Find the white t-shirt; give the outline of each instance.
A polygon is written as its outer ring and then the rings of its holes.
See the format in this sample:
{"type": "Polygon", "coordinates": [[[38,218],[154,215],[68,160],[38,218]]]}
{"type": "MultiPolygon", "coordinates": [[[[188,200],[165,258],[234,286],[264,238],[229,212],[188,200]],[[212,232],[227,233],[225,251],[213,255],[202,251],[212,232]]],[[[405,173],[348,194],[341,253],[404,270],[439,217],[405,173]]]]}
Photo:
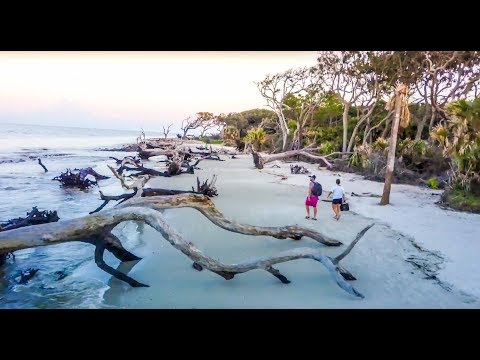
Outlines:
{"type": "Polygon", "coordinates": [[[344,190],[342,186],[336,185],[334,186],[333,186],[331,191],[333,194],[333,199],[341,199],[343,198],[344,190]]]}

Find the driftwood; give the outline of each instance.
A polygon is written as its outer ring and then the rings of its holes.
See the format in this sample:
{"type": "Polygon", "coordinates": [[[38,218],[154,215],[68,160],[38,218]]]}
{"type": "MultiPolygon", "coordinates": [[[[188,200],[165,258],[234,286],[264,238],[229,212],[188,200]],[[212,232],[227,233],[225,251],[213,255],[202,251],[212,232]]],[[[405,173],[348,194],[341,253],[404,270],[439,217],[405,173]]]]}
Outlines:
{"type": "Polygon", "coordinates": [[[125,159],[129,159],[130,160],[134,163],[136,164],[140,164],[141,160],[141,159],[135,156],[136,157],[131,156],[127,156],[122,159],[120,159],[113,157],[108,157],[111,159],[115,160],[117,164],[118,165],[122,165],[122,163],[125,159]]]}
{"type": "Polygon", "coordinates": [[[125,202],[120,207],[127,205],[131,206],[138,205],[148,207],[158,210],[172,208],[190,207],[195,209],[200,212],[216,225],[226,230],[247,235],[264,236],[271,236],[280,239],[289,239],[299,240],[304,236],[312,239],[327,246],[339,246],[343,244],[327,235],[311,229],[297,226],[269,227],[255,226],[238,223],[231,219],[224,217],[222,213],[217,210],[212,200],[205,196],[194,194],[184,194],[173,196],[135,197],[125,202]]]}
{"type": "MultiPolygon", "coordinates": [[[[105,201],[97,208],[88,214],[92,214],[101,210],[111,201],[119,201],[118,205],[129,199],[137,196],[144,197],[168,195],[191,194],[201,194],[209,197],[218,196],[217,190],[214,186],[217,178],[215,174],[209,183],[207,178],[202,184],[197,176],[197,191],[192,186],[192,191],[175,190],[155,188],[145,188],[143,187],[149,179],[147,179],[140,183],[135,184],[134,186],[130,185],[127,189],[133,189],[135,192],[113,196],[106,196],[100,190],[100,198],[105,201]]],[[[124,178],[121,182],[125,185],[124,178]]]]}
{"type": "MultiPolygon", "coordinates": [[[[280,239],[285,239],[290,238],[295,240],[299,240],[304,236],[309,237],[323,244],[330,246],[340,246],[342,243],[316,231],[296,226],[274,227],[263,227],[240,224],[232,220],[225,218],[216,208],[214,204],[207,196],[189,193],[172,196],[153,196],[155,189],[152,189],[150,193],[144,187],[151,177],[147,176],[139,178],[134,182],[129,185],[123,176],[119,174],[113,167],[108,166],[114,175],[120,180],[121,184],[124,189],[137,191],[135,194],[127,194],[111,197],[107,197],[101,194],[103,201],[122,200],[127,196],[129,200],[123,204],[136,204],[135,201],[139,201],[141,205],[151,207],[157,210],[181,207],[189,207],[194,208],[200,212],[216,225],[226,230],[247,235],[262,235],[271,236],[280,239]],[[144,196],[144,190],[152,197],[144,196]]],[[[212,189],[217,177],[213,178],[208,187],[212,189]]],[[[100,205],[100,210],[107,204],[100,205]]],[[[197,177],[197,188],[199,181],[197,177]]],[[[99,211],[97,208],[94,212],[99,211]]]]}
{"type": "Polygon", "coordinates": [[[181,164],[175,161],[170,162],[166,171],[160,171],[144,167],[143,165],[132,160],[124,157],[117,171],[120,175],[126,170],[131,171],[137,171],[130,175],[136,177],[143,175],[158,176],[169,177],[185,173],[194,174],[194,166],[189,166],[186,171],[181,171],[181,164]]]}
{"type": "MultiPolygon", "coordinates": [[[[27,216],[24,218],[17,218],[9,220],[0,224],[0,231],[6,231],[28,226],[42,224],[44,223],[57,222],[59,219],[58,215],[56,211],[38,211],[38,207],[33,207],[31,211],[27,212],[27,216]]],[[[7,258],[10,256],[14,259],[15,257],[13,253],[7,253],[0,251],[0,266],[4,264],[7,258]]]]}
{"type": "Polygon", "coordinates": [[[291,174],[309,174],[310,172],[309,170],[302,166],[298,165],[290,165],[291,174]]]}
{"type": "Polygon", "coordinates": [[[97,208],[88,214],[92,214],[98,212],[104,208],[110,201],[115,201],[122,200],[117,204],[120,204],[125,201],[137,195],[139,189],[135,188],[134,187],[134,192],[132,193],[123,194],[115,196],[105,196],[102,191],[99,191],[100,195],[100,198],[105,201],[97,208]]]}
{"type": "Polygon", "coordinates": [[[252,146],[250,146],[252,153],[255,167],[262,170],[265,164],[273,161],[286,159],[290,158],[294,156],[301,155],[309,158],[316,161],[322,161],[328,168],[332,168],[333,166],[324,156],[320,156],[311,154],[306,151],[316,150],[314,149],[309,149],[293,150],[280,153],[276,154],[266,155],[263,156],[259,153],[254,150],[252,146]]]}
{"type": "Polygon", "coordinates": [[[48,172],[48,169],[45,167],[40,158],[38,158],[38,162],[41,167],[42,165],[42,169],[43,168],[45,172],[48,172]]]}
{"type": "Polygon", "coordinates": [[[211,181],[209,183],[207,178],[202,184],[197,176],[197,190],[195,190],[193,186],[191,191],[174,190],[155,188],[144,188],[141,197],[157,196],[168,195],[191,194],[201,194],[210,197],[218,196],[217,189],[214,187],[217,177],[214,175],[211,181]]]}
{"type": "Polygon", "coordinates": [[[175,150],[171,149],[166,150],[160,149],[147,150],[139,147],[137,151],[138,151],[138,154],[141,159],[147,159],[154,156],[158,156],[163,155],[168,157],[172,157],[176,155],[177,153],[175,150]]]}
{"type": "MultiPolygon", "coordinates": [[[[114,227],[121,222],[133,220],[145,222],[159,232],[173,246],[191,259],[194,263],[196,269],[207,269],[228,280],[232,279],[235,275],[255,269],[264,270],[277,278],[284,283],[291,282],[272,265],[298,259],[312,259],[321,263],[325,266],[336,282],[342,289],[357,297],[364,297],[345,281],[338,263],[351,249],[373,224],[362,230],[352,244],[341,254],[333,259],[320,253],[320,249],[302,248],[282,252],[273,256],[260,258],[231,265],[222,263],[205,255],[190,242],[186,241],[179,233],[169,226],[162,215],[157,210],[165,207],[165,201],[169,202],[171,207],[191,206],[205,213],[206,207],[199,209],[198,204],[205,204],[206,197],[197,195],[180,195],[176,196],[143,198],[135,198],[129,200],[116,209],[62,222],[46,224],[0,232],[0,252],[9,252],[39,246],[44,246],[73,241],[80,241],[95,245],[95,261],[98,267],[117,278],[126,282],[134,287],[149,286],[139,282],[107,265],[102,258],[106,249],[122,261],[140,260],[136,256],[124,249],[119,239],[111,233],[114,227]]],[[[280,228],[265,228],[271,232],[284,233],[284,230],[277,231],[280,228]]],[[[214,221],[217,225],[225,221],[223,217],[214,221]]],[[[239,225],[246,228],[255,228],[248,225],[235,224],[231,222],[230,225],[239,225]]],[[[209,211],[216,211],[213,206],[209,211]]],[[[265,235],[263,232],[255,235],[265,235]]],[[[314,233],[313,229],[307,232],[314,233]]]]}
{"type": "Polygon", "coordinates": [[[109,177],[101,175],[95,171],[91,167],[80,169],[74,169],[73,173],[69,168],[66,172],[62,173],[58,176],[53,178],[52,180],[56,180],[60,182],[62,186],[69,187],[77,187],[83,189],[87,188],[91,186],[96,185],[98,180],[108,179],[109,177]],[[96,181],[93,181],[87,178],[88,174],[94,177],[96,181]]]}
{"type": "Polygon", "coordinates": [[[381,195],[378,195],[367,192],[365,192],[361,194],[359,194],[352,192],[351,195],[353,197],[368,197],[381,198],[381,195]]]}
{"type": "Polygon", "coordinates": [[[33,207],[31,211],[27,213],[25,218],[17,218],[9,220],[0,224],[0,231],[5,231],[27,226],[40,224],[59,221],[58,215],[56,211],[49,211],[45,210],[40,212],[37,207],[33,207]]]}

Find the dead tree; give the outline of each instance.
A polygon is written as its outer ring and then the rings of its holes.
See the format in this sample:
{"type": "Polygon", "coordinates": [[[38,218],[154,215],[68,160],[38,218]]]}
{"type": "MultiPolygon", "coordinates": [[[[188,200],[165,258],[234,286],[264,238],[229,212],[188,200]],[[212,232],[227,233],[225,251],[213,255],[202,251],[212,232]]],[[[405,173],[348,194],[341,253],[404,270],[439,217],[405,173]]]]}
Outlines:
{"type": "Polygon", "coordinates": [[[197,113],[195,118],[193,120],[191,117],[185,118],[187,119],[182,120],[181,129],[183,133],[182,139],[186,139],[188,131],[196,129],[202,126],[205,120],[203,116],[201,115],[204,113],[197,113]]]}
{"type": "Polygon", "coordinates": [[[51,179],[58,181],[65,187],[77,187],[81,189],[85,189],[91,186],[96,185],[98,180],[108,179],[110,177],[104,176],[99,174],[90,167],[87,168],[70,170],[71,169],[67,169],[66,172],[62,173],[58,176],[51,179]],[[96,181],[93,181],[87,178],[88,174],[94,177],[96,181]]]}
{"type": "Polygon", "coordinates": [[[178,175],[186,173],[190,174],[194,174],[194,166],[189,166],[185,172],[181,168],[182,161],[177,159],[173,159],[169,162],[168,167],[165,171],[160,171],[144,167],[142,164],[134,162],[131,159],[125,158],[122,162],[117,170],[118,174],[122,175],[125,170],[130,171],[136,171],[129,176],[137,177],[143,175],[158,176],[169,177],[178,175]]]}
{"type": "MultiPolygon", "coordinates": [[[[31,211],[27,213],[25,218],[16,218],[0,223],[0,231],[6,231],[28,226],[41,224],[53,222],[57,222],[59,219],[58,215],[56,211],[39,211],[37,207],[33,207],[31,211]]],[[[9,253],[0,252],[0,266],[3,265],[9,253]]],[[[14,257],[13,252],[12,255],[14,257]]]]}
{"type": "Polygon", "coordinates": [[[169,125],[168,125],[167,129],[164,128],[166,127],[162,125],[164,136],[165,139],[167,139],[167,137],[170,131],[170,127],[174,124],[173,123],[169,125]]]}
{"type": "Polygon", "coordinates": [[[252,152],[255,167],[262,170],[265,164],[273,161],[287,159],[296,156],[301,155],[313,160],[322,162],[330,169],[334,166],[327,160],[325,156],[314,155],[308,152],[317,149],[309,149],[305,148],[301,150],[295,150],[283,152],[281,153],[264,156],[254,150],[252,146],[249,147],[252,152]]]}
{"type": "Polygon", "coordinates": [[[230,231],[244,233],[243,229],[250,229],[256,235],[272,235],[278,238],[283,238],[290,236],[297,238],[306,232],[311,236],[322,236],[313,230],[299,228],[295,230],[283,228],[267,227],[262,228],[241,224],[237,224],[226,219],[211,205],[209,212],[205,207],[201,208],[198,204],[210,200],[202,195],[180,195],[176,196],[160,196],[130,199],[116,209],[56,223],[38,225],[33,229],[29,227],[0,232],[0,252],[10,252],[33,247],[52,245],[65,242],[76,241],[89,243],[95,246],[95,262],[99,268],[134,287],[149,286],[139,282],[106,264],[103,258],[105,250],[109,251],[121,261],[141,260],[140,258],[129,252],[123,247],[119,238],[112,234],[112,230],[120,223],[133,220],[145,222],[159,232],[173,246],[191,259],[197,270],[206,269],[228,280],[233,279],[236,275],[256,269],[264,270],[277,278],[283,283],[289,283],[288,278],[272,266],[276,264],[299,259],[311,259],[323,264],[339,286],[347,292],[363,299],[363,295],[356,290],[345,280],[345,276],[350,279],[355,278],[349,272],[339,266],[339,262],[350,252],[353,247],[373,224],[362,230],[346,250],[334,258],[322,254],[319,249],[309,248],[299,248],[282,252],[273,256],[267,256],[231,265],[223,263],[204,254],[190,242],[185,240],[175,229],[171,228],[158,210],[166,207],[166,203],[170,207],[193,207],[213,218],[214,223],[223,227],[228,224],[230,231]]]}
{"type": "Polygon", "coordinates": [[[202,184],[197,176],[197,190],[195,190],[193,186],[191,191],[175,190],[155,188],[144,188],[141,197],[158,196],[168,195],[191,194],[201,194],[210,197],[218,196],[217,189],[215,188],[215,184],[217,177],[214,175],[210,183],[207,178],[202,184]]]}

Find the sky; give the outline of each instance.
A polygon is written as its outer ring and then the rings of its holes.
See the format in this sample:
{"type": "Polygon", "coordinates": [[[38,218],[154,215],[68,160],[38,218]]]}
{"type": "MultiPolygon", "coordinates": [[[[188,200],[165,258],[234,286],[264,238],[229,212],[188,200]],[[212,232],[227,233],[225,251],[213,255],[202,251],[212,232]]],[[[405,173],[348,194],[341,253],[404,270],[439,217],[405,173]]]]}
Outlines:
{"type": "Polygon", "coordinates": [[[297,67],[315,65],[317,52],[210,52],[0,52],[0,123],[16,123],[40,125],[54,125],[109,129],[162,131],[162,125],[174,124],[171,131],[178,132],[182,120],[199,112],[207,111],[216,114],[242,111],[257,108],[266,108],[266,103],[253,82],[262,80],[267,74],[273,74],[297,67]]]}

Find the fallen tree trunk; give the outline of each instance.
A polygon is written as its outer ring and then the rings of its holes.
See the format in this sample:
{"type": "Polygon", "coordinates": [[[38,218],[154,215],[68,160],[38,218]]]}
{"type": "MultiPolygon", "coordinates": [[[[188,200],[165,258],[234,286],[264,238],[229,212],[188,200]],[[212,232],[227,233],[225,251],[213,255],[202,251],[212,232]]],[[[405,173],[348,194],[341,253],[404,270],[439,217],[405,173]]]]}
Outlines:
{"type": "Polygon", "coordinates": [[[342,243],[328,236],[311,229],[297,226],[269,227],[255,226],[237,223],[233,220],[227,218],[220,212],[216,208],[212,200],[205,196],[193,194],[181,194],[183,195],[169,196],[140,197],[132,198],[118,207],[129,206],[142,206],[151,208],[157,210],[172,208],[177,208],[188,207],[196,209],[209,219],[212,223],[226,230],[247,235],[264,236],[271,236],[280,239],[289,239],[299,240],[304,236],[309,237],[318,242],[328,246],[340,246],[342,243]]]}
{"type": "Polygon", "coordinates": [[[311,154],[304,149],[298,150],[293,150],[271,155],[262,156],[260,153],[256,152],[251,148],[252,153],[255,166],[258,169],[263,169],[265,164],[273,161],[286,159],[290,158],[294,156],[301,155],[317,161],[322,161],[328,168],[332,168],[333,166],[324,156],[320,156],[311,154]]]}
{"type": "MultiPolygon", "coordinates": [[[[122,200],[116,205],[120,204],[129,199],[138,196],[144,197],[185,194],[201,194],[209,197],[218,196],[217,189],[215,188],[216,176],[214,176],[209,183],[208,179],[201,184],[199,179],[197,176],[197,190],[196,192],[192,186],[192,191],[175,190],[155,188],[144,188],[144,186],[149,179],[149,178],[142,179],[133,185],[123,186],[127,189],[133,189],[135,192],[113,196],[106,196],[100,190],[100,198],[105,201],[97,208],[88,214],[92,214],[101,210],[111,201],[117,201],[122,200]]],[[[122,177],[122,185],[127,185],[122,177]]]]}
{"type": "MultiPolygon", "coordinates": [[[[114,167],[108,166],[114,175],[120,180],[122,187],[128,190],[135,189],[139,190],[135,197],[130,199],[122,205],[137,205],[150,207],[157,210],[180,207],[192,207],[199,211],[216,225],[226,230],[247,235],[262,235],[271,236],[280,239],[290,238],[295,240],[299,240],[304,236],[309,237],[319,242],[329,246],[340,246],[342,243],[325,235],[313,230],[296,226],[274,227],[260,227],[236,223],[235,221],[225,218],[216,208],[213,202],[207,196],[192,194],[185,194],[173,196],[159,196],[147,197],[143,196],[144,188],[145,184],[149,181],[150,177],[139,178],[133,184],[127,184],[124,177],[118,174],[114,167]]],[[[215,177],[211,183],[217,180],[215,177]]],[[[197,177],[197,184],[200,182],[197,177]]]]}
{"type": "Polygon", "coordinates": [[[192,191],[175,190],[155,188],[144,188],[141,197],[161,196],[168,195],[191,194],[199,194],[204,195],[210,197],[218,196],[217,190],[214,185],[216,181],[216,177],[215,174],[209,184],[208,179],[201,184],[199,179],[197,176],[197,191],[192,186],[192,191]]]}
{"type": "Polygon", "coordinates": [[[138,154],[141,159],[147,159],[154,156],[158,156],[163,155],[168,157],[172,157],[176,155],[177,153],[178,152],[172,149],[165,150],[161,149],[155,149],[151,150],[143,149],[139,147],[137,151],[138,151],[138,154]]]}
{"type": "Polygon", "coordinates": [[[143,175],[158,176],[169,177],[179,175],[183,173],[194,174],[194,166],[189,166],[186,171],[181,171],[181,164],[177,163],[176,161],[172,161],[168,166],[167,170],[163,171],[160,171],[144,167],[142,164],[134,162],[130,159],[124,158],[120,166],[117,170],[117,173],[121,175],[125,170],[132,171],[137,171],[130,175],[136,177],[143,175]]]}
{"type": "Polygon", "coordinates": [[[118,166],[119,165],[124,165],[122,164],[126,158],[130,160],[136,164],[139,164],[141,161],[141,159],[137,157],[129,156],[127,156],[122,159],[120,159],[113,157],[108,157],[111,159],[115,160],[118,166]]]}
{"type": "MultiPolygon", "coordinates": [[[[104,251],[107,250],[122,261],[140,260],[136,256],[124,249],[119,239],[111,233],[114,227],[121,222],[132,220],[145,222],[159,232],[173,246],[194,261],[198,269],[205,268],[228,280],[232,279],[235,275],[255,269],[263,269],[285,283],[291,282],[272,265],[299,259],[312,259],[321,263],[325,266],[336,282],[342,289],[355,296],[363,298],[363,296],[344,280],[337,264],[348,252],[344,252],[334,259],[321,254],[319,250],[310,248],[302,248],[282,252],[274,256],[260,258],[231,265],[222,263],[205,255],[190,242],[186,241],[182,236],[167,224],[163,216],[157,211],[150,207],[157,202],[153,201],[148,204],[150,208],[124,204],[122,208],[57,223],[45,224],[0,232],[0,252],[9,252],[39,246],[44,246],[73,241],[79,241],[89,243],[95,246],[95,261],[98,267],[117,278],[135,287],[148,286],[114,269],[105,263],[103,259],[104,251]]],[[[373,225],[369,225],[353,242],[357,243],[359,238],[373,225]]],[[[131,199],[137,201],[147,199],[131,199]]],[[[350,251],[354,244],[346,250],[350,251]]]]}

